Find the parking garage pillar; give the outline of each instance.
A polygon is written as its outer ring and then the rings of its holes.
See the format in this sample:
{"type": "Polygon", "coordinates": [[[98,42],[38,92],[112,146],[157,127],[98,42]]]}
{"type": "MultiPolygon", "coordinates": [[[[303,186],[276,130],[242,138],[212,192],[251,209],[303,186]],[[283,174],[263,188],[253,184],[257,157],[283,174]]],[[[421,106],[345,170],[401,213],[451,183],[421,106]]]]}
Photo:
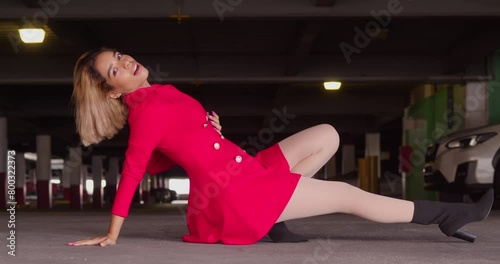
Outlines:
{"type": "Polygon", "coordinates": [[[26,201],[26,163],[25,159],[24,154],[23,152],[16,152],[15,161],[16,161],[15,165],[16,187],[15,198],[18,206],[19,205],[25,205],[26,201]]]}
{"type": "Polygon", "coordinates": [[[335,155],[325,164],[324,168],[324,172],[323,179],[325,179],[325,180],[334,178],[336,176],[336,167],[337,169],[336,162],[337,158],[336,160],[337,155],[335,155]]]}
{"type": "Polygon", "coordinates": [[[150,189],[151,185],[150,182],[150,178],[151,176],[147,173],[145,173],[142,183],[142,199],[145,204],[149,202],[150,189]]]}
{"type": "Polygon", "coordinates": [[[109,160],[109,170],[106,181],[106,194],[107,198],[106,201],[109,201],[111,205],[112,204],[114,200],[116,193],[118,179],[119,171],[119,159],[116,157],[111,157],[109,160]]]}
{"type": "Polygon", "coordinates": [[[69,162],[68,160],[64,160],[63,173],[62,177],[63,195],[64,200],[70,201],[71,197],[70,183],[70,169],[69,162]]]}
{"type": "Polygon", "coordinates": [[[51,139],[49,135],[37,135],[36,138],[37,158],[36,165],[37,187],[37,201],[38,209],[52,209],[52,197],[51,174],[51,139]]]}
{"type": "Polygon", "coordinates": [[[90,199],[88,191],[86,187],[87,185],[87,181],[89,178],[89,165],[82,164],[82,205],[85,203],[90,201],[90,199]]]}
{"type": "Polygon", "coordinates": [[[3,117],[0,117],[0,209],[7,209],[7,152],[8,148],[7,129],[7,118],[3,117]]]}
{"type": "Polygon", "coordinates": [[[70,201],[70,205],[72,209],[76,209],[80,210],[83,208],[82,197],[83,192],[82,179],[82,151],[81,147],[70,147],[69,150],[70,161],[68,165],[69,169],[70,179],[70,194],[71,192],[70,201]]]}
{"type": "Polygon", "coordinates": [[[365,157],[374,156],[378,157],[377,158],[377,166],[378,170],[376,176],[380,178],[380,170],[381,172],[380,163],[380,152],[381,154],[380,145],[380,133],[367,133],[365,137],[365,157]]]}
{"type": "Polygon", "coordinates": [[[465,128],[475,128],[483,126],[488,125],[488,82],[484,81],[479,81],[477,82],[468,82],[466,85],[466,91],[465,114],[464,116],[465,120],[465,128]]]}
{"type": "Polygon", "coordinates": [[[342,148],[342,174],[345,175],[354,172],[355,168],[355,146],[353,145],[343,145],[342,148]]]}
{"type": "Polygon", "coordinates": [[[27,200],[29,195],[32,195],[36,193],[36,168],[32,169],[29,169],[27,177],[27,185],[26,183],[27,191],[27,200]]]}
{"type": "Polygon", "coordinates": [[[93,187],[94,185],[93,192],[93,203],[92,201],[93,208],[102,208],[103,206],[103,191],[101,183],[102,182],[103,174],[103,162],[104,156],[96,155],[95,154],[92,158],[92,169],[93,187]]]}

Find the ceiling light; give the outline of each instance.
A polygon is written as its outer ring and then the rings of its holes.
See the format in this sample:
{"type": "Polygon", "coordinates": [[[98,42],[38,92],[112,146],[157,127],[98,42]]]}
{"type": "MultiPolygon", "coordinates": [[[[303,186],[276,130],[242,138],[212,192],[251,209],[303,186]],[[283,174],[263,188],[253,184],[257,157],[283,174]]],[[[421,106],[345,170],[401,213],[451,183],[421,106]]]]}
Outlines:
{"type": "Polygon", "coordinates": [[[324,88],[327,90],[336,90],[340,89],[341,85],[341,82],[324,82],[324,88]]]}
{"type": "Polygon", "coordinates": [[[21,38],[24,43],[42,43],[44,39],[45,35],[45,31],[43,29],[39,28],[25,28],[23,29],[19,29],[19,33],[21,38]]]}

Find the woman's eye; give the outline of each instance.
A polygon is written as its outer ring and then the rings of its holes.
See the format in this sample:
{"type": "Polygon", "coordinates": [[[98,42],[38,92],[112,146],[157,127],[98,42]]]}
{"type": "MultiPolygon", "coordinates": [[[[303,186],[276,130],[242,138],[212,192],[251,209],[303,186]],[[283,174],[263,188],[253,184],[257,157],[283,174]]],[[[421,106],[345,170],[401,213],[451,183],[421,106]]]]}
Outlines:
{"type": "Polygon", "coordinates": [[[114,70],[113,68],[113,76],[116,76],[117,71],[116,67],[114,70]]]}
{"type": "Polygon", "coordinates": [[[121,59],[122,55],[122,54],[119,53],[117,56],[118,59],[121,59]]]}

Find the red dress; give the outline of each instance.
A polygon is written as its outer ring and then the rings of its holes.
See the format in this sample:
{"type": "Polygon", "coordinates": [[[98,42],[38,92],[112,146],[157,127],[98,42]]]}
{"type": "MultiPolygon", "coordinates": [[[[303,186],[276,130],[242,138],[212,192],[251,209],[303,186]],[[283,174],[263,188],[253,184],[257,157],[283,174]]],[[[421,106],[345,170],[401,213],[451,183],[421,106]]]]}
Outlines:
{"type": "Polygon", "coordinates": [[[199,243],[252,244],[264,237],[280,216],[292,195],[301,175],[290,171],[289,165],[277,143],[257,153],[255,157],[248,154],[239,146],[225,138],[212,128],[206,111],[198,101],[170,85],[153,84],[149,87],[141,88],[122,97],[129,109],[128,121],[130,126],[130,135],[120,182],[111,213],[127,218],[131,201],[135,191],[145,172],[153,175],[178,165],[185,169],[191,182],[186,217],[189,233],[183,236],[183,241],[199,243]]]}

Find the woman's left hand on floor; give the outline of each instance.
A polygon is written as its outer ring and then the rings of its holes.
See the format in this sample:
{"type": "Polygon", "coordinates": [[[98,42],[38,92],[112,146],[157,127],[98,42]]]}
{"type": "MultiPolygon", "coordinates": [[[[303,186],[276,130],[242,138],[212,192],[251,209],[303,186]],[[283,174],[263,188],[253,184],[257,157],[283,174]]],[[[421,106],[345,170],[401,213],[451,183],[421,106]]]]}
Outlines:
{"type": "Polygon", "coordinates": [[[219,117],[213,110],[210,115],[209,111],[208,113],[207,111],[207,115],[209,118],[211,123],[215,130],[219,132],[219,134],[221,134],[222,126],[221,127],[219,117]]]}

